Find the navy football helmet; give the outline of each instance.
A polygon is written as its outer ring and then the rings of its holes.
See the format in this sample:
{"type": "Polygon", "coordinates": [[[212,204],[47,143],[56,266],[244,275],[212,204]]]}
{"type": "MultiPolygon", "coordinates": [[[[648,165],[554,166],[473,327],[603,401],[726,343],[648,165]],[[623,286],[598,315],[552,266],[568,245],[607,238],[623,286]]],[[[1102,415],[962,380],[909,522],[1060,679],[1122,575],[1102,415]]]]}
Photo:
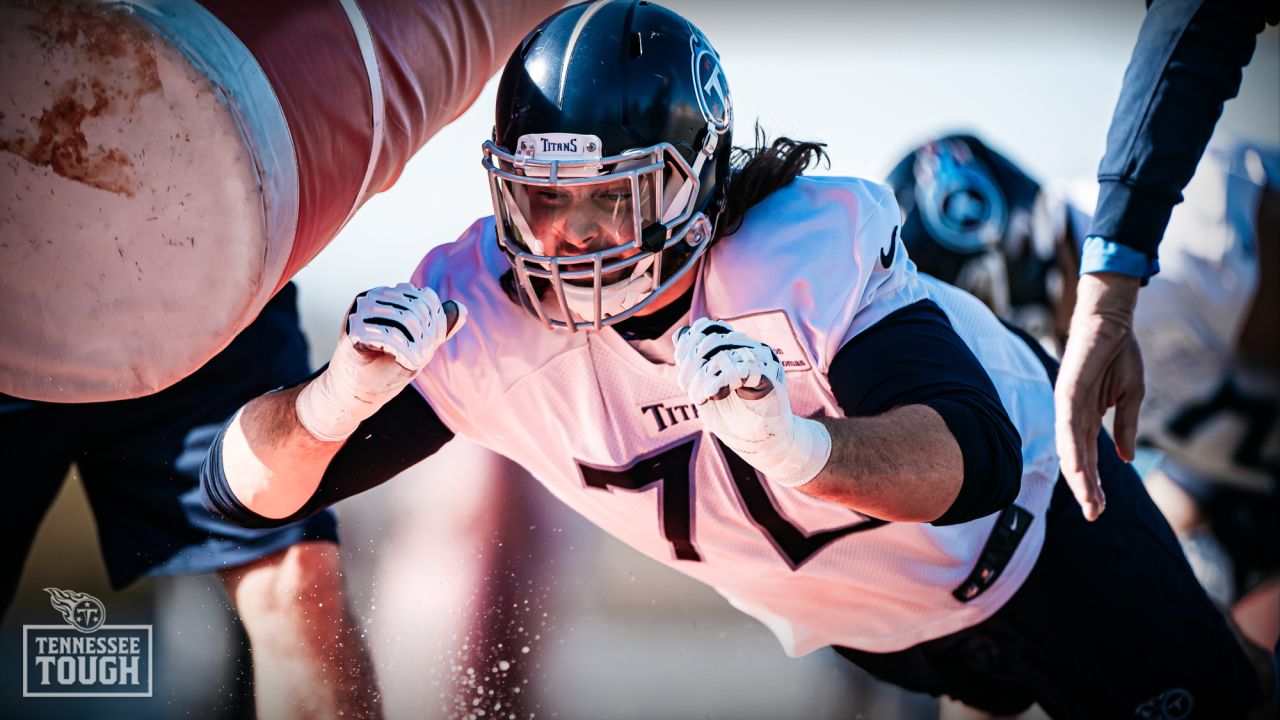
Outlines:
{"type": "Polygon", "coordinates": [[[1012,162],[972,135],[947,135],[923,144],[904,157],[890,173],[886,181],[893,190],[904,215],[901,238],[918,269],[980,297],[997,315],[1041,337],[1053,336],[1063,277],[1056,245],[1062,240],[1044,222],[1045,209],[1040,184],[1012,162]]]}
{"type": "Polygon", "coordinates": [[[483,164],[489,175],[499,244],[511,263],[521,300],[548,326],[567,329],[600,328],[635,314],[689,271],[711,241],[728,174],[731,146],[732,102],[717,54],[700,30],[674,12],[645,1],[603,0],[568,7],[537,26],[513,53],[500,79],[493,139],[485,143],[483,164]]]}

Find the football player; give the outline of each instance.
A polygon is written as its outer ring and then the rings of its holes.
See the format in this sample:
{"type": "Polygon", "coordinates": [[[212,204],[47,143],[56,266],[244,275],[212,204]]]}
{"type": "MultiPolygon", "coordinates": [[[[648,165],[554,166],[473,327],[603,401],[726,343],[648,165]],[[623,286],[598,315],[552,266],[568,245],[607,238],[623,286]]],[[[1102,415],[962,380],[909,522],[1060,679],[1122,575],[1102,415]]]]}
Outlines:
{"type": "Polygon", "coordinates": [[[1060,481],[1052,430],[1052,362],[1032,341],[1003,327],[976,299],[916,272],[899,239],[900,213],[889,190],[861,179],[801,177],[823,148],[783,138],[731,156],[732,101],[721,61],[705,36],[682,17],[647,1],[601,0],[568,8],[536,27],[512,56],[499,83],[495,133],[482,152],[496,216],[478,221],[456,241],[431,251],[408,282],[358,295],[330,365],[307,382],[247,403],[215,440],[201,477],[209,503],[221,513],[251,527],[289,522],[387,479],[459,434],[514,459],[578,512],[642,552],[708,584],[769,627],[792,656],[829,646],[881,678],[916,691],[950,695],[988,711],[1010,713],[1037,702],[1056,717],[1103,717],[1191,707],[1213,717],[1241,716],[1261,693],[1237,642],[1187,566],[1167,525],[1103,437],[1104,478],[1114,511],[1088,525],[1060,481]]]}
{"type": "Polygon", "coordinates": [[[996,315],[1030,333],[1058,356],[1071,313],[1073,285],[1068,280],[1077,266],[1080,223],[1089,221],[1075,203],[1057,202],[1062,193],[1043,193],[1041,184],[1010,159],[971,134],[953,134],[932,139],[905,155],[890,172],[885,182],[893,189],[903,215],[901,238],[917,269],[965,290],[984,302],[996,315]]]}

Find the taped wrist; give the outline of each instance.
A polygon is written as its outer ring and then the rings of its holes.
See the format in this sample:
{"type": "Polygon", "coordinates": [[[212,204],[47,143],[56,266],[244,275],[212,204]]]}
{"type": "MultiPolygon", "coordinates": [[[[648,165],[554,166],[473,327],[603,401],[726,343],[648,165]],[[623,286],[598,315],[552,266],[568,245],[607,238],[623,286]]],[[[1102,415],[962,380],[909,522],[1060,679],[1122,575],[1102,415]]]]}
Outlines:
{"type": "Polygon", "coordinates": [[[296,397],[295,410],[299,422],[313,437],[324,442],[336,442],[344,440],[352,434],[361,422],[376,412],[379,406],[360,399],[336,380],[333,373],[327,369],[302,389],[296,397]]]}
{"type": "Polygon", "coordinates": [[[830,458],[832,442],[829,432],[823,424],[815,420],[795,417],[792,427],[793,431],[788,441],[772,443],[772,447],[758,448],[753,457],[744,457],[766,476],[769,481],[785,487],[797,487],[807,484],[823,470],[830,458]]]}
{"type": "Polygon", "coordinates": [[[339,442],[349,437],[362,422],[372,416],[407,385],[412,376],[398,365],[386,363],[381,370],[370,372],[369,361],[360,357],[358,352],[345,338],[340,340],[329,366],[300,391],[295,402],[296,414],[300,424],[314,437],[324,442],[339,442]]]}

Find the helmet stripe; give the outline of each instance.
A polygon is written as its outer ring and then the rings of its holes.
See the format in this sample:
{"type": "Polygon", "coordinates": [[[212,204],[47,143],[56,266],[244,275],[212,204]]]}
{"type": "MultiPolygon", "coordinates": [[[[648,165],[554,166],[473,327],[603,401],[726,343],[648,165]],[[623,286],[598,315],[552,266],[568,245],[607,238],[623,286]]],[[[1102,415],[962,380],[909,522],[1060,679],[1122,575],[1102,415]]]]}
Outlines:
{"type": "Polygon", "coordinates": [[[560,77],[560,85],[557,100],[557,105],[562,107],[566,84],[565,79],[568,75],[568,68],[577,42],[584,28],[601,8],[613,0],[598,0],[588,7],[579,18],[570,35],[564,54],[560,77]]]}

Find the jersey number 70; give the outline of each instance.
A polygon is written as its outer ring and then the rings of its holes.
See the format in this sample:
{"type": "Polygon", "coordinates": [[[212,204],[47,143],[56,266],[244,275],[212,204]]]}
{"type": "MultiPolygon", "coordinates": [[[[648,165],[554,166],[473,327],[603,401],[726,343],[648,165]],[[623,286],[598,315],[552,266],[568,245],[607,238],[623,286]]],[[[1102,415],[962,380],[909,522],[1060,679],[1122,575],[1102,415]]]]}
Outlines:
{"type": "MultiPolygon", "coordinates": [[[[603,469],[579,463],[579,469],[587,486],[609,491],[614,487],[631,492],[654,490],[658,492],[661,529],[677,559],[697,562],[702,560],[693,537],[694,484],[692,480],[692,464],[701,434],[635,462],[629,468],[603,469]]],[[[794,571],[829,543],[847,535],[884,526],[888,521],[864,518],[846,526],[807,534],[788,519],[774,504],[762,478],[754,468],[717,439],[716,443],[724,459],[744,510],[751,521],[771,542],[781,557],[794,571]]]]}

